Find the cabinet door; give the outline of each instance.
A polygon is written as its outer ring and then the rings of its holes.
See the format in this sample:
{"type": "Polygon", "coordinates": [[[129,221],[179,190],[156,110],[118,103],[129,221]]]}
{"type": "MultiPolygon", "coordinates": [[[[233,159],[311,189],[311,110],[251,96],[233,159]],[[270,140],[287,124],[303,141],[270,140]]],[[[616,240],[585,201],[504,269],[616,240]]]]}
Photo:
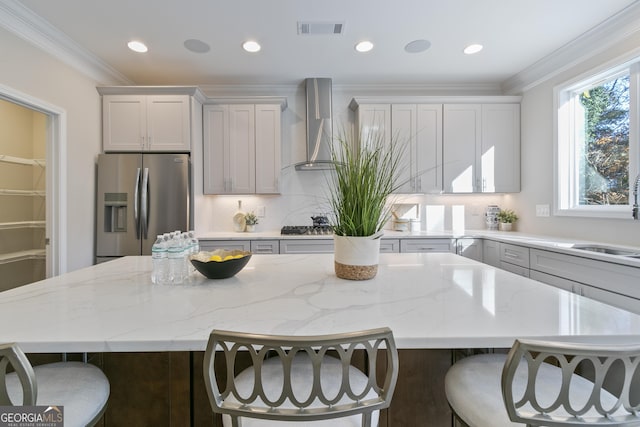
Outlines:
{"type": "Polygon", "coordinates": [[[204,163],[203,167],[204,177],[204,185],[203,190],[204,194],[224,194],[227,190],[228,151],[229,145],[229,132],[228,121],[229,111],[227,106],[217,105],[208,105],[203,108],[203,121],[204,127],[203,131],[204,145],[204,163]]]}
{"type": "Polygon", "coordinates": [[[442,104],[419,104],[417,109],[414,158],[415,168],[414,172],[416,187],[416,192],[423,193],[438,193],[442,191],[442,155],[443,143],[442,104]]]}
{"type": "Polygon", "coordinates": [[[483,244],[482,259],[483,263],[496,267],[500,267],[500,243],[492,240],[488,240],[484,239],[483,244]]]}
{"type": "Polygon", "coordinates": [[[362,141],[366,141],[370,138],[382,137],[386,143],[391,141],[391,104],[363,104],[358,107],[357,120],[357,130],[361,132],[362,141]]]}
{"type": "Polygon", "coordinates": [[[201,239],[199,243],[201,251],[213,251],[217,249],[232,250],[251,251],[251,240],[217,240],[201,239]]]}
{"type": "Polygon", "coordinates": [[[229,185],[227,193],[236,194],[246,194],[255,193],[255,109],[254,105],[242,104],[236,105],[229,105],[229,146],[228,155],[229,169],[228,173],[229,185]]]}
{"type": "Polygon", "coordinates": [[[279,240],[251,240],[251,252],[254,254],[277,254],[280,252],[279,245],[279,240]]]}
{"type": "Polygon", "coordinates": [[[134,95],[106,95],[102,97],[103,115],[103,148],[105,152],[114,151],[140,151],[144,149],[146,142],[146,97],[134,95]]]}
{"type": "Polygon", "coordinates": [[[391,106],[391,125],[393,138],[397,138],[397,142],[404,145],[402,149],[402,158],[399,164],[399,177],[400,187],[395,191],[398,193],[413,193],[417,192],[416,175],[416,126],[416,105],[412,104],[395,104],[391,106]]]}
{"type": "Polygon", "coordinates": [[[483,104],[482,109],[482,138],[480,154],[481,178],[481,192],[520,192],[520,104],[483,104]]]}
{"type": "Polygon", "coordinates": [[[255,105],[255,192],[263,194],[276,194],[280,192],[279,187],[281,167],[281,111],[279,105],[255,105]]]}
{"type": "Polygon", "coordinates": [[[333,239],[284,239],[280,241],[280,253],[285,254],[294,254],[331,253],[334,251],[334,243],[333,239]]]}
{"type": "Polygon", "coordinates": [[[452,239],[400,239],[400,253],[438,253],[455,252],[452,239]]]}
{"type": "Polygon", "coordinates": [[[190,113],[189,96],[185,95],[151,95],[147,97],[147,120],[146,124],[147,142],[147,149],[152,151],[183,152],[190,150],[190,113]]]}
{"type": "Polygon", "coordinates": [[[473,259],[482,263],[483,259],[483,239],[466,238],[462,238],[457,240],[456,247],[457,254],[467,258],[473,259]]]}
{"type": "Polygon", "coordinates": [[[479,167],[476,154],[480,148],[481,138],[481,118],[482,106],[478,104],[444,104],[443,131],[443,179],[444,193],[474,193],[478,187],[477,174],[479,167]]]}

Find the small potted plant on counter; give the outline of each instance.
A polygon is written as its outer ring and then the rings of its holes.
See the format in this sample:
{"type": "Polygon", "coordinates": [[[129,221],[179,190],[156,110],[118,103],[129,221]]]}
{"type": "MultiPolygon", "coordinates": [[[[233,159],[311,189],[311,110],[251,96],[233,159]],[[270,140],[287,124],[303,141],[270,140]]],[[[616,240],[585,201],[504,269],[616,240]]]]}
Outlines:
{"type": "Polygon", "coordinates": [[[255,227],[258,223],[258,217],[252,212],[246,213],[245,216],[246,232],[251,232],[255,231],[255,227]]]}
{"type": "Polygon", "coordinates": [[[518,220],[518,216],[514,211],[509,209],[501,210],[497,215],[497,218],[500,226],[500,230],[505,231],[511,231],[513,227],[513,223],[514,223],[518,220]]]}

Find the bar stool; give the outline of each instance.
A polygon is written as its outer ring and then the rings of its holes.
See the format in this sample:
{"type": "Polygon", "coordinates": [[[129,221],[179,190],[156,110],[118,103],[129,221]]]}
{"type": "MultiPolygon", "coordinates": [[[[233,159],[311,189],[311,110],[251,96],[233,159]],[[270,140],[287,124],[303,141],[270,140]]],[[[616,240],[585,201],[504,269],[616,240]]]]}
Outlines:
{"type": "Polygon", "coordinates": [[[445,378],[445,390],[450,406],[459,420],[472,427],[535,426],[640,426],[640,400],[632,401],[629,394],[633,392],[632,382],[637,382],[640,375],[640,346],[611,346],[526,340],[516,340],[508,355],[486,354],[467,357],[455,363],[448,371],[445,378]],[[623,374],[622,384],[617,392],[611,393],[603,388],[604,379],[610,379],[619,374],[623,374]],[[593,381],[578,375],[577,370],[593,371],[593,381]]]}
{"type": "Polygon", "coordinates": [[[275,336],[213,330],[210,336],[204,359],[204,374],[207,391],[213,412],[223,414],[223,425],[236,427],[282,426],[282,421],[298,421],[315,427],[326,426],[378,426],[379,411],[390,405],[398,374],[398,356],[391,329],[381,328],[372,330],[321,336],[275,336]],[[236,376],[236,358],[239,353],[249,353],[252,364],[236,376]],[[353,366],[352,361],[357,349],[365,351],[366,373],[353,366]],[[224,360],[226,367],[223,373],[216,373],[215,367],[216,359],[224,360]],[[376,373],[385,366],[384,379],[381,386],[376,373]],[[385,355],[386,360],[382,359],[379,365],[377,359],[385,355]],[[337,423],[335,418],[343,418],[337,423]],[[224,391],[219,389],[224,384],[224,391]]]}
{"type": "Polygon", "coordinates": [[[93,426],[100,418],[105,411],[110,389],[108,380],[101,370],[93,365],[80,362],[63,362],[51,363],[32,367],[23,351],[15,344],[1,344],[0,349],[0,406],[16,406],[22,396],[22,405],[63,406],[63,418],[65,427],[78,426],[93,426]],[[14,372],[6,374],[6,370],[9,365],[13,367],[14,372]]]}

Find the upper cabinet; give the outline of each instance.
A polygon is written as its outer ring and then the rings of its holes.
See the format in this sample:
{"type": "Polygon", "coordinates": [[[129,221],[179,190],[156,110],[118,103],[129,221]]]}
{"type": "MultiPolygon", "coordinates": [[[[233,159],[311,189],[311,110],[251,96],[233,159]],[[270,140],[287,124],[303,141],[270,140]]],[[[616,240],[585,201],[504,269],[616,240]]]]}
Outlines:
{"type": "Polygon", "coordinates": [[[369,133],[381,132],[385,141],[389,142],[393,139],[398,142],[405,145],[402,151],[403,157],[400,162],[400,186],[396,193],[421,193],[440,192],[442,188],[442,174],[440,158],[442,157],[442,104],[359,104],[356,109],[356,125],[366,139],[369,133]]]}
{"type": "Polygon", "coordinates": [[[204,110],[204,194],[276,194],[280,192],[279,186],[281,166],[281,112],[286,103],[268,104],[227,104],[205,105],[204,110]]]}
{"type": "Polygon", "coordinates": [[[396,138],[407,143],[404,154],[400,193],[473,193],[520,192],[520,97],[486,97],[411,97],[387,98],[359,98],[352,100],[350,107],[355,111],[356,125],[363,133],[382,132],[386,141],[396,138]]]}
{"type": "Polygon", "coordinates": [[[488,104],[444,104],[443,124],[444,141],[443,149],[444,193],[473,193],[516,192],[520,191],[520,105],[516,103],[492,103],[488,104]]]}
{"type": "Polygon", "coordinates": [[[156,88],[116,87],[101,87],[97,90],[102,94],[103,118],[103,148],[105,152],[145,151],[168,152],[187,152],[191,151],[192,126],[201,110],[201,100],[196,95],[197,89],[177,87],[156,88]]]}

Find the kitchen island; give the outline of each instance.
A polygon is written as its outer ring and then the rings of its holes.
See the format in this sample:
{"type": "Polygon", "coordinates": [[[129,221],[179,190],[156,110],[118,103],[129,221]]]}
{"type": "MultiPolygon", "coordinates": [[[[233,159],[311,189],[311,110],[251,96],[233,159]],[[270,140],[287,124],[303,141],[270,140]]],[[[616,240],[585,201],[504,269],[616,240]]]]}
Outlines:
{"type": "Polygon", "coordinates": [[[392,405],[383,415],[382,426],[445,426],[452,419],[444,396],[443,377],[457,349],[510,347],[515,337],[557,338],[593,342],[640,342],[640,316],[451,253],[415,254],[381,254],[378,275],[371,281],[355,282],[335,278],[332,254],[253,256],[247,266],[233,278],[215,281],[194,274],[190,283],[175,286],[151,284],[151,257],[126,257],[0,293],[0,342],[17,342],[29,353],[86,352],[104,369],[113,387],[104,425],[189,425],[218,425],[211,415],[202,380],[202,354],[211,329],[215,328],[262,333],[310,335],[389,326],[394,332],[400,355],[400,374],[392,405]]]}
{"type": "Polygon", "coordinates": [[[399,349],[444,348],[509,347],[516,337],[558,338],[595,341],[604,340],[631,342],[640,340],[640,316],[452,254],[436,254],[381,254],[379,272],[375,279],[361,282],[338,279],[333,273],[333,254],[253,256],[244,270],[231,279],[209,280],[196,273],[189,283],[181,285],[151,285],[151,257],[126,257],[0,293],[0,342],[18,342],[26,352],[203,351],[212,328],[279,334],[310,335],[388,326],[393,330],[399,349]]]}

